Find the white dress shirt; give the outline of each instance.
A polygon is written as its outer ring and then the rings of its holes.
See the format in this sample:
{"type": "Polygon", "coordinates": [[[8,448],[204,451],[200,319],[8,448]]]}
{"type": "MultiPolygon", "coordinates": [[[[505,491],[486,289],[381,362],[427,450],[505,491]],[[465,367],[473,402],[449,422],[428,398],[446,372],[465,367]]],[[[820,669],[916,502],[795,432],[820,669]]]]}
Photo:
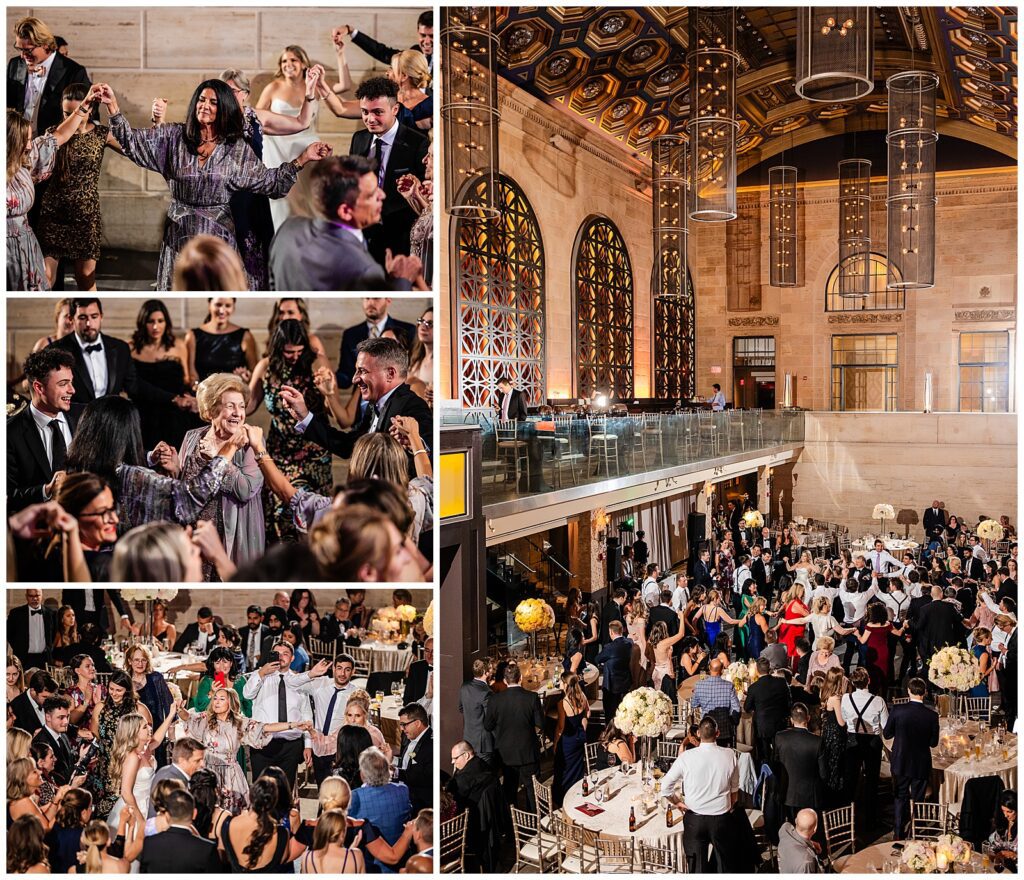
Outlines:
{"type": "Polygon", "coordinates": [[[315,708],[314,724],[316,730],[322,732],[323,726],[331,700],[337,689],[337,696],[327,736],[335,737],[339,728],[345,724],[345,708],[349,698],[357,689],[351,681],[344,688],[336,688],[334,680],[330,675],[326,675],[310,679],[296,687],[299,693],[312,695],[315,708]]]}
{"type": "Polygon", "coordinates": [[[62,411],[55,416],[47,415],[36,408],[34,404],[30,404],[30,412],[44,447],[46,457],[52,468],[53,464],[53,435],[50,422],[56,419],[64,439],[66,449],[70,447],[72,439],[72,433],[68,422],[66,413],[62,411]]]}
{"type": "Polygon", "coordinates": [[[839,587],[830,587],[826,585],[816,585],[810,592],[807,603],[808,607],[813,607],[814,602],[820,596],[826,596],[831,604],[839,593],[839,587]]]}
{"type": "Polygon", "coordinates": [[[40,604],[40,608],[36,610],[42,613],[33,613],[33,609],[29,606],[29,635],[28,652],[31,654],[39,654],[44,653],[47,649],[45,634],[43,606],[40,604]]]}
{"type": "Polygon", "coordinates": [[[884,549],[880,551],[872,549],[867,555],[867,558],[873,571],[877,572],[880,574],[886,574],[886,567],[891,566],[895,569],[894,574],[898,575],[907,573],[907,567],[884,549]]]}
{"type": "Polygon", "coordinates": [[[408,769],[411,757],[413,756],[418,743],[429,728],[425,727],[417,737],[410,741],[402,757],[401,764],[401,769],[404,770],[408,769]]]}
{"type": "Polygon", "coordinates": [[[752,579],[752,575],[748,566],[746,565],[741,565],[735,572],[732,588],[733,593],[742,593],[742,589],[743,585],[747,579],[752,579]]]}
{"type": "Polygon", "coordinates": [[[26,77],[23,116],[34,123],[37,117],[38,106],[56,54],[55,50],[49,54],[45,60],[37,66],[43,69],[41,74],[35,74],[30,71],[26,70],[26,77]]]}
{"type": "Polygon", "coordinates": [[[656,578],[652,577],[647,577],[642,584],[642,596],[643,600],[648,607],[653,607],[660,604],[660,587],[656,578]]]}
{"type": "Polygon", "coordinates": [[[841,703],[841,710],[843,718],[847,725],[848,733],[864,733],[881,735],[888,718],[888,711],[885,701],[881,697],[873,695],[865,688],[843,696],[841,703]],[[858,721],[857,709],[862,710],[863,725],[857,730],[858,721]]]}
{"type": "Polygon", "coordinates": [[[30,695],[29,698],[29,702],[38,718],[40,725],[45,727],[45,714],[42,708],[30,695]]]}
{"type": "Polygon", "coordinates": [[[861,620],[864,616],[868,602],[878,593],[877,582],[873,582],[866,592],[849,592],[846,588],[847,581],[843,580],[840,585],[839,596],[844,608],[844,622],[848,624],[861,620]]]}
{"type": "Polygon", "coordinates": [[[739,790],[739,765],[737,752],[711,743],[702,743],[698,747],[689,749],[676,759],[662,781],[662,790],[667,794],[673,793],[676,785],[681,782],[683,787],[683,799],[688,809],[699,815],[721,815],[729,812],[732,806],[731,794],[739,790]]]}
{"type": "Polygon", "coordinates": [[[378,139],[381,143],[381,157],[380,166],[378,170],[378,182],[382,187],[386,174],[390,155],[399,127],[397,116],[392,126],[387,132],[380,135],[374,135],[371,139],[371,143],[369,155],[371,159],[375,157],[376,153],[376,146],[378,139]]]}
{"type": "Polygon", "coordinates": [[[96,343],[86,343],[75,333],[75,339],[81,350],[97,399],[106,395],[108,388],[108,372],[104,344],[104,337],[102,333],[98,334],[96,343]],[[93,345],[99,345],[101,349],[86,353],[86,349],[93,345]]]}
{"type": "Polygon", "coordinates": [[[374,433],[378,430],[378,426],[381,414],[385,411],[387,403],[394,392],[400,386],[395,386],[376,401],[376,403],[369,403],[370,406],[374,407],[374,414],[369,428],[367,433],[374,433]]]}
{"type": "Polygon", "coordinates": [[[983,545],[979,542],[972,547],[972,556],[983,563],[989,561],[989,556],[983,545]]]}
{"type": "Polygon", "coordinates": [[[680,585],[673,591],[671,604],[674,610],[679,611],[684,611],[689,600],[689,591],[687,587],[680,585]]]}
{"type": "MultiPolygon", "coordinates": [[[[252,702],[252,718],[265,724],[278,722],[278,689],[283,678],[286,688],[287,720],[296,723],[303,720],[313,720],[309,701],[305,694],[300,691],[300,686],[309,682],[308,674],[289,671],[268,674],[264,680],[256,671],[247,677],[243,690],[243,695],[252,702]]],[[[285,730],[273,734],[274,738],[289,740],[304,738],[304,747],[312,747],[312,739],[309,733],[299,730],[285,730]]]]}
{"type": "Polygon", "coordinates": [[[724,410],[726,404],[726,400],[723,392],[719,389],[714,395],[711,402],[711,409],[714,411],[720,411],[724,410]]]}
{"type": "Polygon", "coordinates": [[[503,395],[501,406],[501,412],[502,420],[509,420],[509,411],[512,393],[511,389],[507,394],[503,395]]]}
{"type": "Polygon", "coordinates": [[[895,590],[888,593],[880,593],[879,598],[886,607],[889,612],[889,617],[890,621],[897,619],[904,619],[909,609],[911,597],[901,590],[895,590]]]}

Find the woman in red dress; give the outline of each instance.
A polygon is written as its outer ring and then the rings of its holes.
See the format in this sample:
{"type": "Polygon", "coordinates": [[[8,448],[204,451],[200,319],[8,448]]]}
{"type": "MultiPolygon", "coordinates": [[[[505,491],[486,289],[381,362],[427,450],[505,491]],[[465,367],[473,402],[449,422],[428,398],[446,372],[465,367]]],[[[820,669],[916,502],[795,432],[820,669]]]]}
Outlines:
{"type": "Polygon", "coordinates": [[[867,669],[871,678],[870,691],[884,699],[888,688],[890,664],[890,635],[901,636],[906,623],[894,628],[889,622],[886,607],[880,603],[868,604],[866,616],[867,620],[863,633],[857,634],[856,638],[863,644],[867,645],[867,669]]]}
{"type": "Polygon", "coordinates": [[[782,595],[783,611],[783,617],[779,625],[779,643],[785,644],[788,656],[792,659],[796,656],[795,640],[804,636],[805,631],[805,624],[787,624],[787,620],[806,617],[809,613],[809,609],[804,602],[805,589],[802,584],[796,583],[782,595]]]}

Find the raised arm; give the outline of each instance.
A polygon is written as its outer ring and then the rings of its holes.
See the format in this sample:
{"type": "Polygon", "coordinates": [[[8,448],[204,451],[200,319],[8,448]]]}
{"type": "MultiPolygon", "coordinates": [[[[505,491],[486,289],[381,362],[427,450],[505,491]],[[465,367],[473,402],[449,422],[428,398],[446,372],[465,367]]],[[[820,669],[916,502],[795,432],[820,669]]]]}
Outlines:
{"type": "Polygon", "coordinates": [[[108,109],[111,134],[120,145],[124,155],[136,164],[146,169],[159,173],[166,178],[170,176],[170,165],[174,147],[181,135],[182,126],[178,124],[163,125],[148,129],[133,129],[121,113],[115,96],[109,85],[101,84],[101,99],[108,109]]]}

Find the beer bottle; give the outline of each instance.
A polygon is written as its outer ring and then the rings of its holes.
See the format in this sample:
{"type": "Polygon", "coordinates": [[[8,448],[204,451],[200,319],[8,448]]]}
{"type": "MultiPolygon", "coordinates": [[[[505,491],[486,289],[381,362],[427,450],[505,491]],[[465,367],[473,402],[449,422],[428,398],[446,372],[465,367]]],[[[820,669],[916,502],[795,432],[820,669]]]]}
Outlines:
{"type": "Polygon", "coordinates": [[[629,823],[629,832],[632,833],[636,831],[636,827],[635,808],[631,806],[630,810],[629,823]]]}
{"type": "Polygon", "coordinates": [[[675,819],[674,814],[673,805],[671,801],[670,801],[667,807],[666,816],[666,826],[669,828],[673,827],[675,819]]]}
{"type": "Polygon", "coordinates": [[[589,787],[588,780],[585,774],[582,781],[582,792],[583,796],[587,796],[589,793],[589,787]]]}

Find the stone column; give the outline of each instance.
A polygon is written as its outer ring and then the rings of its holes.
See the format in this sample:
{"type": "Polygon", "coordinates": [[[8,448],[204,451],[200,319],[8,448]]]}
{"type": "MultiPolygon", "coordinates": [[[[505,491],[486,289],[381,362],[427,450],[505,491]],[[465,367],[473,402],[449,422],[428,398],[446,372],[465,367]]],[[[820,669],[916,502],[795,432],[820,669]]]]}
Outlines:
{"type": "Polygon", "coordinates": [[[602,507],[595,511],[582,513],[568,518],[568,534],[570,567],[578,576],[574,583],[584,595],[590,594],[590,600],[603,601],[603,592],[606,588],[606,564],[604,560],[605,547],[601,537],[606,527],[603,523],[606,516],[602,507]]]}

